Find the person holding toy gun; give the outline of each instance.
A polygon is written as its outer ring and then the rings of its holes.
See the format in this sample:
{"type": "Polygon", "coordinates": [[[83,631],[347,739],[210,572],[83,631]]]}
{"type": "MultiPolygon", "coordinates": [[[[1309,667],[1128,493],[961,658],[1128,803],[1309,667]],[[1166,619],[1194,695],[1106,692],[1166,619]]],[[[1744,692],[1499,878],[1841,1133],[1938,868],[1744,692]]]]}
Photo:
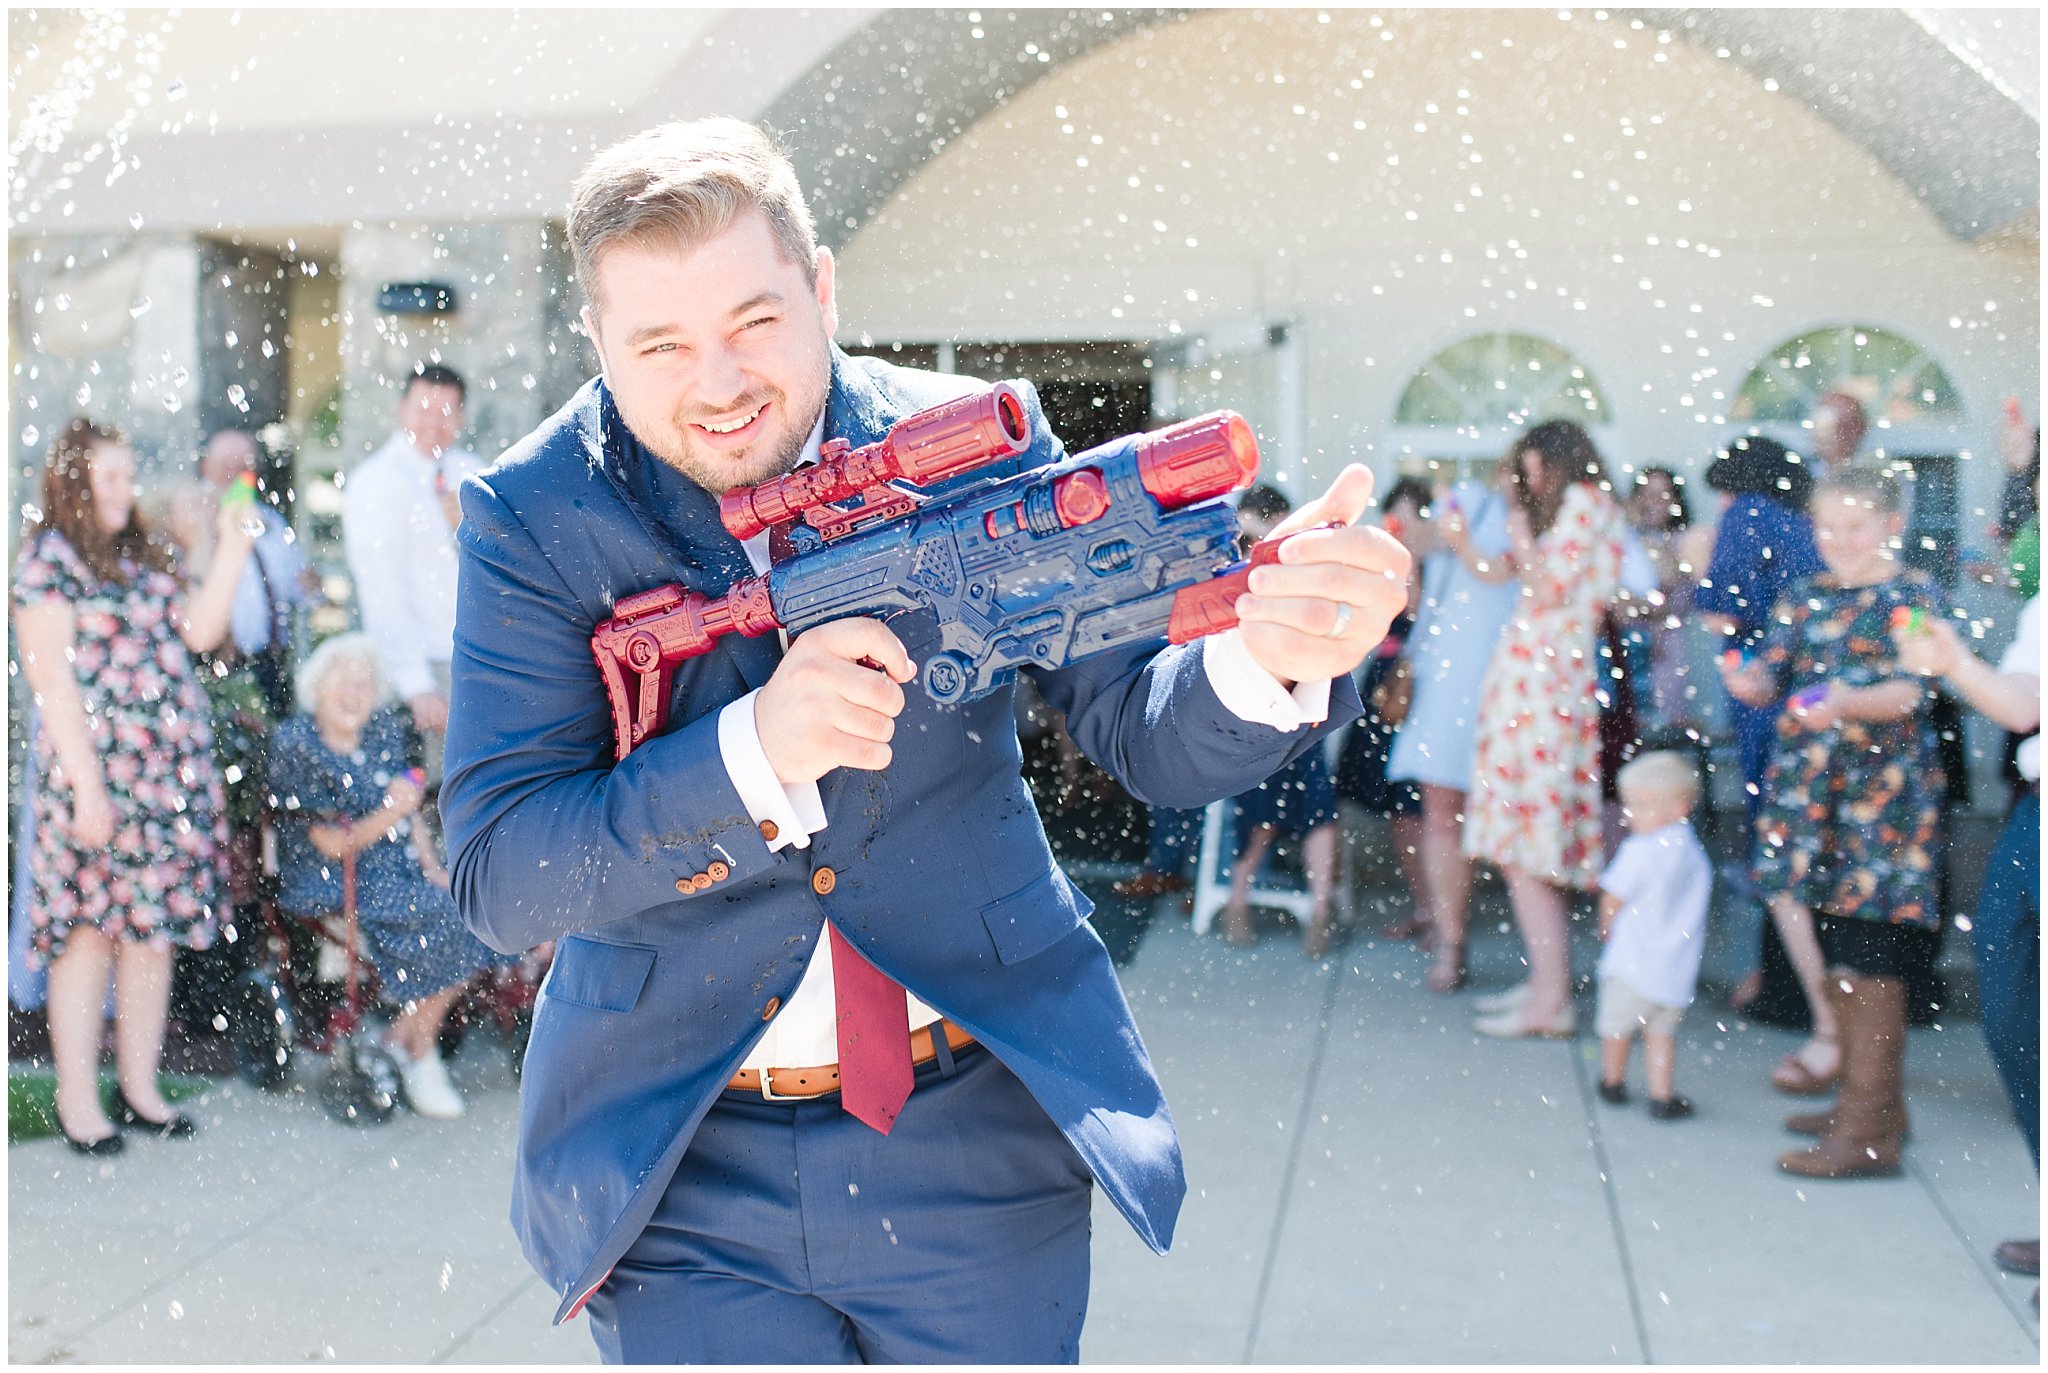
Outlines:
{"type": "MultiPolygon", "coordinates": [[[[558,1321],[586,1308],[606,1360],[1074,1362],[1088,1291],[1089,1192],[1097,1182],[1149,1245],[1167,1247],[1185,1185],[1172,1119],[1083,898],[1054,864],[1022,781],[1009,683],[947,703],[905,688],[944,645],[931,611],[837,619],[793,635],[730,632],[675,666],[661,733],[621,741],[591,641],[628,599],[670,585],[752,615],[723,594],[752,575],[777,586],[772,529],[742,543],[720,519],[720,497],[779,478],[841,439],[857,454],[881,444],[901,419],[982,391],[980,383],[851,358],[837,349],[834,274],[788,160],[753,126],[713,119],[652,129],[598,154],[573,191],[568,232],[603,373],[539,430],[462,487],[461,570],[444,810],[458,907],[483,940],[507,952],[559,937],[525,1063],[512,1218],[528,1256],[559,1295],[558,1321]]],[[[1349,677],[1404,602],[1408,558],[1390,538],[1354,523],[1370,501],[1370,474],[1352,467],[1276,533],[1289,537],[1229,609],[1239,628],[1166,647],[1156,638],[1031,672],[1083,748],[1145,802],[1191,807],[1253,786],[1359,712],[1349,677]]],[[[998,464],[1005,477],[1061,456],[1028,386],[1015,386],[1026,451],[998,464]]],[[[925,494],[981,480],[969,471],[925,494]]]]}
{"type": "Polygon", "coordinates": [[[1907,1126],[1903,1089],[1908,931],[1937,923],[1935,883],[1942,832],[1942,774],[1922,683],[1902,668],[1890,634],[1894,615],[1934,620],[1946,611],[1929,576],[1901,565],[1896,548],[1904,527],[1898,484],[1887,473],[1848,467],[1818,479],[1811,498],[1815,533],[1826,572],[1788,587],[1756,658],[1724,658],[1722,676],[1731,696],[1753,705],[1786,697],[1760,811],[1754,872],[1815,1008],[1816,1037],[1838,1052],[1825,1075],[1789,1054],[1774,1079],[1782,1089],[1818,1093],[1840,1082],[1834,1110],[1788,1117],[1788,1130],[1821,1137],[1815,1148],[1782,1156],[1783,1170],[1813,1179],[1894,1176],[1907,1126]],[[1795,1068],[1811,1079],[1784,1083],[1795,1068]]]}
{"type": "MultiPolygon", "coordinates": [[[[1982,1026],[1991,1055],[2038,1172],[2040,1112],[2039,1070],[2040,776],[2041,649],[2039,600],[2030,597],[2019,611],[2017,632],[1996,669],[1967,650],[1953,625],[1903,607],[1894,611],[1891,630],[1902,668],[1926,678],[1939,679],[1994,722],[2024,737],[2014,760],[2026,787],[2014,804],[1990,856],[1971,928],[1977,972],[1982,1026]]],[[[2039,1236],[1999,1243],[1993,1257],[2002,1268],[2028,1275],[2039,1274],[2039,1236]]]]}

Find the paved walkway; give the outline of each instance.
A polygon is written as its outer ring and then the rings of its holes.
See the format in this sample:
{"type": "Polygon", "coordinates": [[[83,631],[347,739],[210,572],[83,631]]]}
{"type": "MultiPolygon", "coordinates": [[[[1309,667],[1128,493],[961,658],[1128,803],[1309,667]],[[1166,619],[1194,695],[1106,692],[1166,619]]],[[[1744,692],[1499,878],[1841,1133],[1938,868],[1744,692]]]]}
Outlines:
{"type": "MultiPolygon", "coordinates": [[[[1303,960],[1292,927],[1275,915],[1254,951],[1235,952],[1162,909],[1124,977],[1181,1126],[1191,1184],[1173,1254],[1155,1258],[1098,1198],[1092,1307],[1083,1353],[1092,1362],[2039,1362],[2031,1282],[1996,1272],[1988,1255],[1999,1239],[2039,1233],[2038,1191],[1973,1021],[1913,1031],[1907,1061],[1915,1134],[1900,1180],[1804,1184],[1775,1171],[1785,1099],[1764,1078],[1795,1036],[1697,1008],[1681,1032],[1680,1090],[1700,1103],[1696,1119],[1666,1125],[1594,1097],[1595,1042],[1496,1044],[1469,1032],[1469,1000],[1427,994],[1420,954],[1357,934],[1322,966],[1303,960]]],[[[9,1149],[9,1359],[14,1362],[595,1362],[583,1322],[551,1330],[552,1299],[519,1258],[504,1219],[516,1102],[503,1048],[474,1035],[454,1067],[474,1109],[454,1125],[405,1117],[370,1131],[335,1125],[308,1094],[269,1096],[227,1081],[198,1102],[204,1130],[193,1142],[140,1142],[112,1165],[81,1159],[48,1140],[9,1149]]],[[[1515,980],[1512,948],[1491,893],[1482,906],[1474,988],[1493,990],[1515,980]]]]}

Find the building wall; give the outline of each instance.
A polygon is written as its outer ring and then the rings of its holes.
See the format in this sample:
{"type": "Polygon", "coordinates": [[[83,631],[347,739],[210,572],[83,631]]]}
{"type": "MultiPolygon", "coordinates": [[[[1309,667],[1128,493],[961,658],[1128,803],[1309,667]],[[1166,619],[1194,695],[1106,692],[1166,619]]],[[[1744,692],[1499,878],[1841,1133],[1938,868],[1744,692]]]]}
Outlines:
{"type": "MultiPolygon", "coordinates": [[[[1775,344],[1816,325],[1853,321],[1890,328],[1935,353],[1961,389],[1968,416],[1959,446],[1991,456],[2002,396],[2019,394],[2033,413],[2038,367],[2038,247],[1960,244],[1873,159],[1835,129],[1740,68],[1680,40],[1576,11],[1405,13],[1207,12],[1142,31],[1066,66],[968,130],[907,184],[841,255],[841,319],[849,337],[924,339],[1175,339],[1291,320],[1300,351],[1301,453],[1273,455],[1320,474],[1353,459],[1388,468],[1403,436],[1389,431],[1396,400],[1415,368],[1470,332],[1516,329],[1560,342],[1588,364],[1615,407],[1601,444],[1622,467],[1657,461],[1696,468],[1731,431],[1729,402],[1750,366],[1775,344]]],[[[1980,506],[1995,492],[1995,458],[1968,464],[1966,496],[1980,506]]],[[[1272,364],[1239,343],[1236,365],[1269,373],[1238,389],[1273,393],[1272,364]]],[[[1255,415],[1270,438],[1284,428],[1273,415],[1255,415]]]]}

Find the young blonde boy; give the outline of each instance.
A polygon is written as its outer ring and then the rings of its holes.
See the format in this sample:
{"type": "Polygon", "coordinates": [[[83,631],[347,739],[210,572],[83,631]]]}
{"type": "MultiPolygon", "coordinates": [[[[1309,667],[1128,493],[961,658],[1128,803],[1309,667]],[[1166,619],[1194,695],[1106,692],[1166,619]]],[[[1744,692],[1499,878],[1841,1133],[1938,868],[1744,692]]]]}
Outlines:
{"type": "Polygon", "coordinates": [[[1643,1034],[1651,1116],[1664,1121],[1692,1114],[1692,1103],[1674,1093],[1675,1033],[1684,1009],[1692,1000],[1700,966],[1712,880],[1712,864],[1688,822],[1701,786],[1691,762],[1675,752],[1652,752],[1637,757],[1619,772],[1618,787],[1630,834],[1600,879],[1600,929],[1605,948],[1598,967],[1599,988],[1596,1027],[1602,1041],[1601,1098],[1615,1105],[1628,1101],[1625,1079],[1634,1035],[1643,1034]]]}

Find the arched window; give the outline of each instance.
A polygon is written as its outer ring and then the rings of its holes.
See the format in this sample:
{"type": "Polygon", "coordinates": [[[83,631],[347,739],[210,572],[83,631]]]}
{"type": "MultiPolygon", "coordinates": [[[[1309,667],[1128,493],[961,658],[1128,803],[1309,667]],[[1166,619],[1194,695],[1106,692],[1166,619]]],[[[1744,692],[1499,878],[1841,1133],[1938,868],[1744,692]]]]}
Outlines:
{"type": "Polygon", "coordinates": [[[1788,424],[1804,427],[1819,397],[1839,389],[1858,399],[1875,428],[1933,423],[1946,426],[1963,420],[1963,407],[1952,381],[1938,362],[1912,341],[1871,325],[1847,324],[1809,331],[1781,343],[1752,368],[1738,392],[1729,416],[1736,424],[1769,427],[1788,424]]]}
{"type": "Polygon", "coordinates": [[[1444,477],[1473,475],[1489,468],[1515,434],[1548,419],[1571,419],[1596,432],[1611,420],[1611,407],[1589,368],[1559,344],[1525,333],[1495,332],[1469,336],[1437,352],[1414,373],[1397,402],[1391,440],[1401,472],[1444,477]]]}
{"type": "Polygon", "coordinates": [[[1952,584],[1958,574],[1962,540],[1965,473],[1959,460],[1967,446],[1963,432],[1966,414],[1956,387],[1939,362],[1911,340],[1876,326],[1851,323],[1808,330],[1776,346],[1750,370],[1731,406],[1730,419],[1743,429],[1760,431],[1801,452],[1811,453],[1811,416],[1820,397],[1839,390],[1858,400],[1869,423],[1857,461],[1883,461],[1907,483],[1908,527],[1904,546],[1905,560],[1952,584]]]}

